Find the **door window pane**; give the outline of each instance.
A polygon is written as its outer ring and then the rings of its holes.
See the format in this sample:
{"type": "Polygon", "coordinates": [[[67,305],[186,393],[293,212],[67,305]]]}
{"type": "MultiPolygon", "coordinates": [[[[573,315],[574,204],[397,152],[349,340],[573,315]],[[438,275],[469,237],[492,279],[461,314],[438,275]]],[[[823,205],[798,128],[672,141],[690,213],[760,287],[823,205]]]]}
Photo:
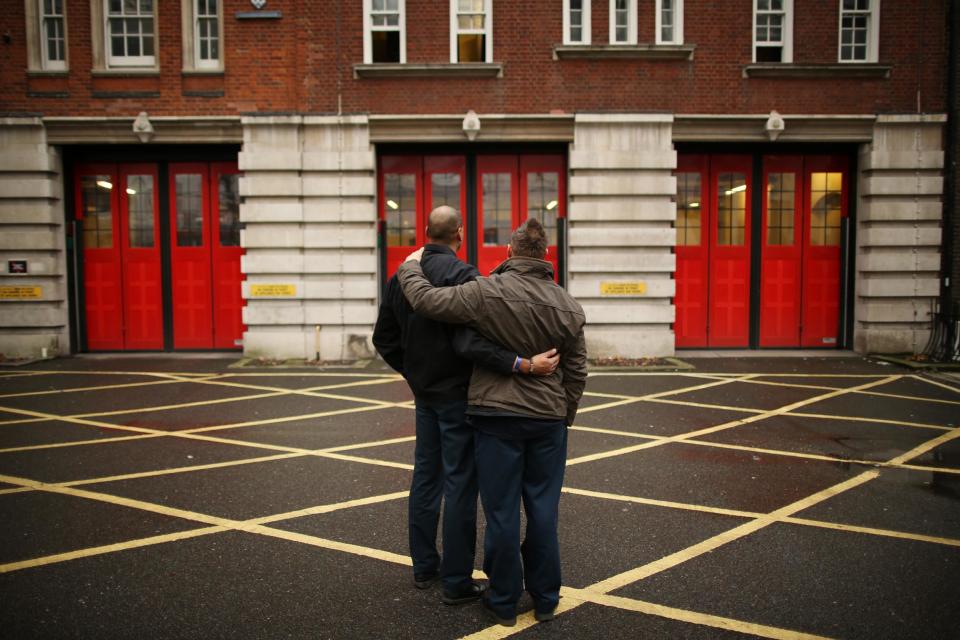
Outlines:
{"type": "Polygon", "coordinates": [[[83,237],[84,247],[89,249],[104,248],[109,249],[113,247],[113,239],[111,197],[113,186],[110,175],[89,175],[81,177],[81,203],[83,218],[83,237]]]}
{"type": "Polygon", "coordinates": [[[483,207],[482,218],[484,227],[483,240],[484,246],[508,245],[510,239],[512,222],[511,173],[484,173],[482,177],[482,195],[483,207]]]}
{"type": "Polygon", "coordinates": [[[219,238],[221,247],[240,247],[240,225],[239,206],[240,202],[239,187],[239,174],[221,174],[218,181],[219,219],[219,238]]]}
{"type": "Polygon", "coordinates": [[[811,189],[810,198],[811,207],[810,224],[810,244],[814,246],[840,246],[840,227],[842,212],[842,172],[818,172],[810,174],[811,189]]]}
{"type": "Polygon", "coordinates": [[[202,246],[203,241],[202,224],[203,226],[202,195],[201,190],[202,178],[201,174],[179,174],[175,176],[177,247],[193,247],[202,246]]]}
{"type": "Polygon", "coordinates": [[[718,175],[717,238],[717,245],[743,246],[745,242],[746,181],[743,173],[722,173],[718,175]]]}
{"type": "Polygon", "coordinates": [[[768,177],[767,192],[767,244],[773,246],[790,246],[794,245],[795,213],[795,173],[769,173],[768,177]]]}
{"type": "Polygon", "coordinates": [[[415,190],[416,176],[412,174],[386,174],[384,178],[385,209],[384,216],[386,223],[387,245],[412,247],[416,245],[416,213],[415,190]]]}
{"type": "Polygon", "coordinates": [[[557,222],[559,207],[559,176],[557,172],[532,172],[527,174],[527,217],[536,217],[542,224],[546,233],[548,246],[557,246],[557,222]]]}
{"type": "Polygon", "coordinates": [[[154,244],[154,199],[153,195],[154,187],[152,175],[129,175],[126,179],[126,189],[128,209],[129,247],[134,248],[152,248],[154,244]]]}
{"type": "Polygon", "coordinates": [[[677,230],[677,246],[699,246],[701,242],[701,177],[699,172],[682,172],[676,174],[677,182],[677,220],[675,226],[677,230]]]}
{"type": "Polygon", "coordinates": [[[459,173],[433,173],[431,176],[431,202],[433,208],[445,205],[454,208],[459,212],[461,205],[461,177],[459,173]]]}

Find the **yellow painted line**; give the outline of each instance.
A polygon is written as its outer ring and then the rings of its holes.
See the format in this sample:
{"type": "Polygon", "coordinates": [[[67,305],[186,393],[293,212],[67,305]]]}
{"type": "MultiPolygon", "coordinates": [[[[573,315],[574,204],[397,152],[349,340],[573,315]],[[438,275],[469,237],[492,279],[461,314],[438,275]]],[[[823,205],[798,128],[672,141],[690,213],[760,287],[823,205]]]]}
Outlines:
{"type": "Polygon", "coordinates": [[[150,413],[189,408],[244,401],[249,401],[280,396],[289,394],[287,392],[279,391],[242,396],[198,401],[177,404],[146,406],[146,407],[78,414],[73,414],[67,417],[75,418],[102,417],[130,414],[150,413]]]}
{"type": "Polygon", "coordinates": [[[315,455],[322,457],[353,462],[358,462],[362,463],[408,470],[413,470],[415,465],[383,460],[368,458],[357,456],[352,456],[334,453],[323,452],[315,455]]]}
{"type": "Polygon", "coordinates": [[[952,430],[922,444],[890,460],[889,464],[899,464],[907,462],[959,437],[960,437],[960,426],[952,430]]]}
{"type": "Polygon", "coordinates": [[[53,443],[40,445],[29,445],[0,449],[0,454],[62,448],[117,442],[122,442],[161,437],[161,434],[143,434],[145,435],[126,436],[106,438],[83,440],[68,442],[53,443]]]}
{"type": "Polygon", "coordinates": [[[330,377],[363,378],[379,378],[388,379],[396,381],[402,381],[403,377],[399,374],[393,373],[384,373],[380,374],[368,373],[357,373],[309,372],[229,372],[221,374],[224,377],[330,377]]]}
{"type": "Polygon", "coordinates": [[[938,430],[948,431],[953,428],[940,425],[876,418],[868,418],[857,416],[853,416],[811,413],[790,411],[783,414],[788,416],[812,418],[832,420],[846,420],[860,422],[875,423],[938,430]]]}
{"type": "Polygon", "coordinates": [[[615,394],[600,392],[584,391],[583,396],[616,399],[632,399],[636,397],[636,396],[620,394],[615,394]]]}
{"type": "Polygon", "coordinates": [[[253,524],[266,524],[308,516],[323,514],[335,511],[357,507],[371,505],[408,497],[410,491],[401,491],[373,496],[332,504],[316,506],[288,512],[255,518],[246,522],[253,524]]]}
{"type": "Polygon", "coordinates": [[[634,403],[646,400],[656,399],[687,392],[721,386],[739,380],[739,378],[729,378],[731,379],[720,380],[684,388],[668,390],[640,396],[633,396],[603,404],[585,407],[578,410],[578,414],[586,413],[634,403]]]}
{"type": "Polygon", "coordinates": [[[769,409],[759,409],[733,406],[704,403],[664,398],[652,398],[644,401],[649,402],[660,403],[684,406],[747,413],[766,413],[769,409]]]}
{"type": "Polygon", "coordinates": [[[595,604],[656,616],[687,623],[778,640],[830,640],[825,637],[776,627],[682,609],[629,598],[594,592],[590,589],[564,589],[563,596],[595,604]]]}
{"type": "Polygon", "coordinates": [[[43,418],[30,418],[28,419],[8,420],[0,421],[0,426],[13,425],[17,425],[33,423],[47,421],[43,418]]]}
{"type": "Polygon", "coordinates": [[[786,517],[781,520],[785,523],[843,531],[900,539],[925,542],[956,547],[960,547],[960,539],[949,538],[906,532],[890,530],[839,523],[835,523],[804,518],[792,517],[786,517]]]}
{"type": "MultiPolygon", "coordinates": [[[[741,381],[749,384],[775,386],[793,388],[804,388],[829,391],[842,389],[842,387],[835,387],[819,385],[812,385],[797,383],[773,382],[775,381],[762,380],[758,378],[752,378],[741,381]]],[[[701,374],[704,378],[720,379],[724,379],[724,374],[701,374]]],[[[758,374],[762,376],[767,374],[758,374]]]]}
{"type": "Polygon", "coordinates": [[[915,396],[889,393],[885,392],[860,391],[855,393],[866,395],[905,400],[921,402],[928,402],[953,405],[960,405],[960,401],[953,401],[942,399],[930,398],[919,396],[915,396]]]}
{"type": "Polygon", "coordinates": [[[4,495],[20,493],[33,491],[32,489],[23,487],[15,487],[17,488],[4,489],[0,490],[0,495],[4,495]]]}
{"type": "MultiPolygon", "coordinates": [[[[350,396],[343,396],[335,394],[327,394],[315,391],[310,391],[299,389],[291,389],[287,390],[282,390],[284,394],[299,395],[310,397],[344,400],[350,402],[359,402],[378,405],[388,405],[392,406],[396,404],[391,402],[350,396]]],[[[216,386],[225,386],[237,388],[258,390],[263,391],[282,391],[274,387],[233,382],[218,379],[216,380],[197,380],[191,381],[197,384],[202,384],[216,386]]]]}
{"type": "Polygon", "coordinates": [[[569,426],[570,430],[587,432],[619,436],[643,439],[662,439],[666,436],[658,436],[628,432],[618,430],[594,427],[578,426],[569,426]]]}
{"type": "Polygon", "coordinates": [[[570,494],[616,501],[663,507],[681,510],[744,518],[758,518],[766,515],[758,512],[752,512],[700,505],[689,503],[684,503],[616,494],[575,488],[564,486],[561,491],[570,494]]]}
{"type": "Polygon", "coordinates": [[[252,426],[259,426],[319,418],[340,415],[398,407],[403,408],[398,405],[365,405],[367,406],[354,407],[307,414],[266,419],[204,427],[178,432],[182,433],[203,433],[220,430],[240,428],[252,426]]]}
{"type": "Polygon", "coordinates": [[[112,385],[81,387],[66,389],[56,389],[40,391],[13,393],[0,395],[0,399],[38,396],[47,395],[55,395],[82,392],[120,389],[138,387],[175,384],[174,383],[186,382],[185,380],[167,379],[162,380],[155,380],[112,385]]]}
{"type": "Polygon", "coordinates": [[[912,375],[913,378],[931,385],[950,390],[956,393],[960,393],[960,387],[952,386],[952,385],[933,380],[924,376],[912,375]]]}

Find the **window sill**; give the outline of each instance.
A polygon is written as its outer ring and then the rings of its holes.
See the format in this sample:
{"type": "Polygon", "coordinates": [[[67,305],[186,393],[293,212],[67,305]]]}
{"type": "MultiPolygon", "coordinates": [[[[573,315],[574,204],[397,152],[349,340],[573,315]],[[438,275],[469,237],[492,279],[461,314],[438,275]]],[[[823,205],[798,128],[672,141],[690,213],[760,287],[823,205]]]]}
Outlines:
{"type": "Polygon", "coordinates": [[[221,68],[217,69],[184,69],[180,72],[182,76],[218,77],[222,77],[225,73],[224,69],[221,68]]]}
{"type": "Polygon", "coordinates": [[[891,66],[872,63],[816,64],[765,63],[756,63],[743,66],[743,77],[754,78],[867,78],[886,79],[890,77],[891,66]]]}
{"type": "Polygon", "coordinates": [[[154,67],[148,68],[121,68],[95,69],[91,71],[91,76],[96,77],[159,77],[160,73],[159,69],[154,67]]]}
{"type": "Polygon", "coordinates": [[[355,78],[406,78],[417,77],[440,78],[503,78],[503,65],[499,63],[436,63],[420,64],[374,63],[372,64],[354,64],[353,69],[355,78]]]}
{"type": "Polygon", "coordinates": [[[27,77],[68,77],[70,72],[69,69],[59,69],[55,70],[43,69],[27,69],[27,77]]]}
{"type": "Polygon", "coordinates": [[[626,58],[656,60],[692,60],[695,48],[693,44],[675,45],[660,45],[644,43],[636,45],[555,45],[553,49],[553,59],[621,59],[626,58]]]}

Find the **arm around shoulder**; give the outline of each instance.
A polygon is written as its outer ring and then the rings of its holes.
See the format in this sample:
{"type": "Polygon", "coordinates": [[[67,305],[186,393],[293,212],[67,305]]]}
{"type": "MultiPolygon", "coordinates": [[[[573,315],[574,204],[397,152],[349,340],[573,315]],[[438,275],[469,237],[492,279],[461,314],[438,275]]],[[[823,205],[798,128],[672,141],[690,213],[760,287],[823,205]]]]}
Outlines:
{"type": "Polygon", "coordinates": [[[397,275],[404,294],[414,311],[423,316],[448,323],[466,323],[481,317],[483,313],[483,296],[477,281],[468,282],[457,286],[437,288],[425,277],[419,264],[414,261],[409,261],[402,264],[398,270],[397,275]]]}

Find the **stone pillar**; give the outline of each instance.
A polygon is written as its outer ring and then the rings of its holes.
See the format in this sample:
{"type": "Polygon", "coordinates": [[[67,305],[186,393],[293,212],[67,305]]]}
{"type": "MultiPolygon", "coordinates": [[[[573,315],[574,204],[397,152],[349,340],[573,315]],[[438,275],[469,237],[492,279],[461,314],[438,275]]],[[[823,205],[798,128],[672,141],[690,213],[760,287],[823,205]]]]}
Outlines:
{"type": "Polygon", "coordinates": [[[939,294],[939,283],[943,179],[943,126],[946,118],[941,115],[896,115],[877,117],[872,142],[862,147],[859,158],[860,171],[858,192],[854,346],[859,353],[916,353],[923,350],[929,335],[932,303],[939,294]]]}
{"type": "Polygon", "coordinates": [[[67,296],[68,292],[64,224],[65,219],[62,192],[62,168],[59,154],[47,144],[46,133],[41,120],[35,117],[0,117],[0,354],[7,358],[40,357],[45,348],[49,356],[70,353],[67,296]],[[26,265],[26,273],[12,273],[10,261],[26,265]]]}
{"type": "Polygon", "coordinates": [[[674,297],[675,246],[676,180],[672,173],[676,166],[676,154],[672,145],[672,115],[577,114],[570,156],[568,259],[569,291],[582,303],[587,317],[586,336],[590,358],[618,356],[630,358],[673,355],[675,342],[672,326],[675,316],[674,297]]]}
{"type": "Polygon", "coordinates": [[[243,290],[246,299],[244,352],[247,357],[314,358],[318,351],[322,360],[352,360],[373,356],[370,339],[377,312],[377,275],[375,185],[375,156],[370,143],[366,116],[268,116],[243,118],[244,144],[240,155],[243,234],[242,244],[246,251],[241,267],[247,278],[243,290]],[[263,296],[262,284],[292,285],[263,296]]]}

